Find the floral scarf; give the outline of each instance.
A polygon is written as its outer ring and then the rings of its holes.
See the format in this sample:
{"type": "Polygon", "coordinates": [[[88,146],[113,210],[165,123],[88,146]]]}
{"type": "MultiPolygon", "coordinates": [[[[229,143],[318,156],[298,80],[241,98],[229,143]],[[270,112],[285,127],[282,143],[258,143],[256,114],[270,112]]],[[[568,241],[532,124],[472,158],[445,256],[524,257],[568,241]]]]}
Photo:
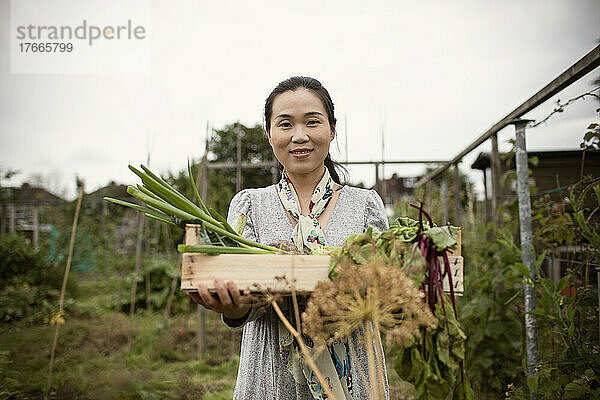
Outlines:
{"type": "MultiPolygon", "coordinates": [[[[301,215],[301,209],[299,199],[292,183],[284,170],[281,179],[277,185],[278,194],[283,206],[288,213],[297,223],[293,230],[292,239],[298,250],[302,252],[306,246],[310,251],[317,252],[327,245],[323,231],[317,219],[324,211],[333,196],[333,181],[327,168],[315,189],[311,197],[307,216],[301,215]]],[[[338,399],[352,399],[352,376],[347,342],[337,342],[328,347],[328,351],[316,352],[311,339],[303,334],[303,339],[309,350],[319,370],[322,374],[334,396],[338,399]]],[[[317,379],[313,370],[301,360],[301,353],[292,335],[280,320],[278,325],[280,357],[282,361],[298,383],[306,383],[314,399],[327,399],[325,391],[317,379]]],[[[287,308],[291,309],[289,303],[287,308]]]]}
{"type": "Polygon", "coordinates": [[[301,215],[301,208],[299,199],[292,183],[284,170],[281,179],[277,185],[277,189],[279,197],[284,207],[289,214],[297,223],[293,231],[292,238],[299,251],[303,252],[305,245],[311,251],[318,250],[326,245],[326,239],[317,218],[322,214],[329,203],[333,195],[333,181],[326,167],[324,174],[314,190],[309,203],[308,216],[301,215]]]}

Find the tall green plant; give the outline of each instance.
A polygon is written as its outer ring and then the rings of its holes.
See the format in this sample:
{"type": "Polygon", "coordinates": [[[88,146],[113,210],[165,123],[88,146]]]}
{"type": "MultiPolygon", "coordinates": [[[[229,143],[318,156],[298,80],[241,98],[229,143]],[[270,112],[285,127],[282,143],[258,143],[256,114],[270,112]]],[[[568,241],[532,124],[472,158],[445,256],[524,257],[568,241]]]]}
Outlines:
{"type": "MultiPolygon", "coordinates": [[[[564,216],[556,215],[553,219],[558,234],[553,242],[549,240],[547,231],[539,224],[533,234],[543,243],[557,245],[569,237],[568,245],[573,246],[578,245],[582,249],[572,261],[567,264],[566,274],[555,284],[554,280],[545,277],[541,266],[544,253],[538,258],[536,266],[539,279],[535,282],[537,307],[533,312],[538,316],[538,329],[540,345],[540,363],[537,367],[535,376],[527,380],[527,385],[509,387],[508,398],[513,399],[527,398],[529,390],[537,392],[538,399],[583,399],[600,398],[600,350],[598,330],[598,308],[597,288],[590,282],[590,264],[598,263],[600,251],[600,224],[593,218],[600,208],[600,185],[595,183],[582,187],[576,186],[570,191],[569,204],[572,210],[563,209],[564,216]]],[[[536,214],[544,213],[544,208],[536,208],[536,214]]]]}

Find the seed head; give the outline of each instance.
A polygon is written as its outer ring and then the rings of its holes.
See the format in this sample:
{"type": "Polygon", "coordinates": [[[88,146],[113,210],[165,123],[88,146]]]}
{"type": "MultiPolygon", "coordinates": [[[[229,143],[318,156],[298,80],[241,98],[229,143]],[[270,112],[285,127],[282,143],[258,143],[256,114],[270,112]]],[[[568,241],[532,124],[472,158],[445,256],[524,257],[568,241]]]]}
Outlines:
{"type": "Polygon", "coordinates": [[[367,322],[371,322],[381,331],[386,331],[387,344],[396,343],[400,345],[420,335],[420,327],[436,328],[437,321],[423,300],[424,294],[415,285],[414,281],[405,275],[401,269],[386,265],[380,258],[374,257],[367,264],[360,265],[350,262],[339,265],[336,271],[338,278],[330,281],[319,283],[308,302],[307,308],[302,317],[304,332],[312,338],[320,346],[345,338],[367,322]]]}

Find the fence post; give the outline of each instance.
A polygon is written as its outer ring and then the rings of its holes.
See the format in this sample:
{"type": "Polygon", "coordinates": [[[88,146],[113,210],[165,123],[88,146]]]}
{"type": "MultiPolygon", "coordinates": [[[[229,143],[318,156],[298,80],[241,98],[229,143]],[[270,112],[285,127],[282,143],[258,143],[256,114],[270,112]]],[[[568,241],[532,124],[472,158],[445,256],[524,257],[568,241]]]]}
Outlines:
{"type": "MultiPolygon", "coordinates": [[[[202,359],[205,347],[206,323],[206,310],[202,305],[198,304],[197,309],[198,326],[197,329],[197,356],[198,360],[202,359]]],[[[202,180],[200,196],[205,203],[209,205],[208,193],[209,173],[207,156],[208,157],[210,137],[208,130],[207,131],[207,136],[204,155],[202,161],[202,180]]]]}
{"type": "Polygon", "coordinates": [[[242,190],[242,170],[241,165],[242,161],[241,138],[241,128],[238,126],[236,130],[236,193],[242,190]]]}
{"type": "MultiPolygon", "coordinates": [[[[527,124],[531,121],[518,119],[512,121],[516,129],[515,155],[516,163],[520,232],[522,259],[523,264],[529,269],[529,279],[525,281],[524,286],[526,344],[528,371],[528,375],[530,378],[534,376],[535,369],[539,361],[538,345],[537,324],[536,315],[529,313],[536,309],[536,302],[533,284],[536,280],[536,273],[534,267],[534,260],[531,221],[531,209],[529,183],[528,168],[528,159],[526,147],[525,131],[527,124]]],[[[536,391],[530,391],[530,398],[533,400],[537,398],[536,391]]]]}
{"type": "Polygon", "coordinates": [[[460,177],[458,163],[458,161],[454,166],[453,182],[454,200],[454,219],[453,224],[457,226],[462,226],[461,219],[461,198],[460,194],[461,190],[460,177]]]}
{"type": "Polygon", "coordinates": [[[492,205],[492,220],[497,228],[500,221],[499,214],[498,216],[500,201],[500,192],[501,190],[500,185],[500,181],[501,167],[500,158],[498,148],[498,143],[497,132],[491,136],[491,140],[492,148],[490,156],[491,171],[492,189],[492,197],[491,201],[492,205]]]}
{"type": "Polygon", "coordinates": [[[15,233],[16,231],[16,225],[15,221],[16,219],[15,206],[12,202],[8,205],[9,223],[9,233],[15,233]]]}
{"type": "Polygon", "coordinates": [[[379,192],[381,196],[381,191],[379,173],[379,163],[376,163],[374,164],[375,168],[375,190],[379,192]]]}
{"type": "Polygon", "coordinates": [[[37,249],[39,246],[39,217],[38,208],[35,206],[32,207],[33,230],[33,246],[37,249]]]}
{"type": "Polygon", "coordinates": [[[433,182],[431,181],[426,183],[425,192],[426,190],[425,199],[426,208],[429,212],[432,208],[432,196],[433,182]]]}
{"type": "Polygon", "coordinates": [[[448,222],[448,191],[447,184],[444,178],[442,178],[442,181],[440,185],[441,196],[442,206],[442,223],[445,224],[448,222]]]}
{"type": "Polygon", "coordinates": [[[486,226],[489,221],[490,221],[489,202],[488,190],[487,175],[487,168],[482,169],[483,175],[484,197],[484,205],[483,209],[484,213],[484,219],[486,226]]]}

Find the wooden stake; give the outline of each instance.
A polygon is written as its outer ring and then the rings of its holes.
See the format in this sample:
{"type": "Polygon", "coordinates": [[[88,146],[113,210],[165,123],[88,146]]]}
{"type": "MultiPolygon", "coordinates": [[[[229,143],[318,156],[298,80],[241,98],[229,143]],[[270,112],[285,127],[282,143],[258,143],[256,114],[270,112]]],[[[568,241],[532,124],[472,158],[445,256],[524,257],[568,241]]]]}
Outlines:
{"type": "MultiPolygon", "coordinates": [[[[176,272],[172,280],[170,291],[167,303],[165,309],[164,314],[164,318],[167,319],[169,318],[175,291],[177,286],[177,282],[179,278],[181,268],[182,260],[182,256],[178,254],[178,259],[176,268],[176,272]]],[[[167,244],[167,251],[169,255],[172,254],[172,250],[169,245],[170,241],[170,236],[168,231],[169,227],[163,224],[162,226],[165,243],[167,244]]]]}
{"type": "Polygon", "coordinates": [[[142,243],[144,224],[144,214],[140,212],[139,214],[138,227],[138,231],[136,247],[136,256],[135,273],[133,279],[132,287],[131,292],[130,317],[133,317],[135,312],[135,308],[137,285],[137,277],[140,271],[141,267],[141,261],[142,243]]]}
{"type": "Polygon", "coordinates": [[[63,316],[64,300],[72,258],[77,222],[82,201],[84,184],[82,183],[79,188],[79,196],[75,212],[72,228],[67,262],[64,275],[59,302],[59,311],[55,322],[56,326],[54,338],[51,353],[48,378],[47,384],[45,392],[47,394],[51,388],[53,366],[59,333],[60,324],[64,322],[63,316]]]}

